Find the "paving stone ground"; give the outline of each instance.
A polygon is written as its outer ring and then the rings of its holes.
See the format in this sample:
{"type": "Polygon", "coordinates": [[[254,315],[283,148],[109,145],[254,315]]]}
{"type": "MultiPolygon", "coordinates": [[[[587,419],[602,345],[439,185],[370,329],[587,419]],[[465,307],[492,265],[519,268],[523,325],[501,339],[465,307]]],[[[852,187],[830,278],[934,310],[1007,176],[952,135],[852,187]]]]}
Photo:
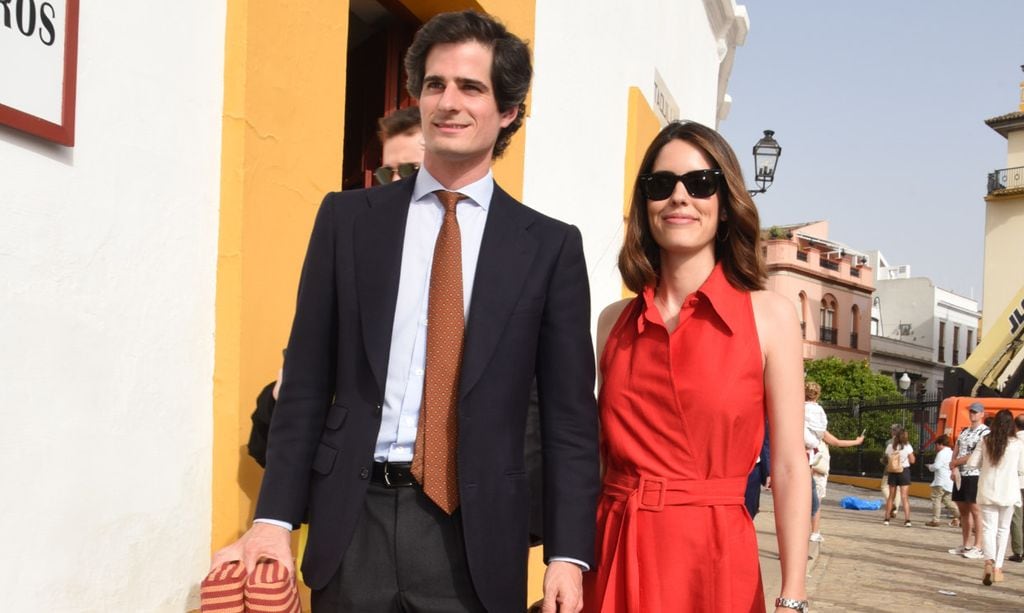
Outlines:
{"type": "MultiPolygon", "coordinates": [[[[912,527],[903,527],[902,513],[889,527],[881,524],[882,511],[858,511],[839,508],[839,500],[847,494],[870,499],[881,499],[878,492],[830,482],[827,496],[823,503],[821,530],[826,540],[818,546],[812,543],[807,582],[808,595],[813,612],[838,611],[876,612],[947,611],[1024,612],[1024,564],[1006,561],[1004,565],[1005,582],[986,587],[981,582],[984,562],[951,555],[946,551],[961,544],[960,528],[945,527],[931,528],[923,525],[932,518],[930,500],[912,497],[911,512],[912,527]],[[939,590],[955,593],[948,596],[939,590]]],[[[767,610],[772,612],[775,597],[779,594],[780,577],[771,493],[763,492],[761,499],[761,512],[755,520],[758,536],[767,610]]]]}

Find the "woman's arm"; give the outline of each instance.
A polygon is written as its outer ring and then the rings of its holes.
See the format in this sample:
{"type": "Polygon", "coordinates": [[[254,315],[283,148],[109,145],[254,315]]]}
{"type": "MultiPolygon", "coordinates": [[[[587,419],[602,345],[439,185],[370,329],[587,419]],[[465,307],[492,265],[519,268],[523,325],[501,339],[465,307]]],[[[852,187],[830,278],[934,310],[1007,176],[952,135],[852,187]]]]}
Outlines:
{"type": "Polygon", "coordinates": [[[755,318],[765,361],[764,374],[766,401],[770,431],[772,487],[782,580],[780,596],[800,600],[806,599],[805,582],[810,514],[810,472],[803,449],[803,367],[800,329],[794,306],[786,299],[771,292],[753,292],[755,318]]]}
{"type": "Polygon", "coordinates": [[[863,443],[864,437],[863,435],[859,436],[855,439],[838,439],[828,431],[826,431],[823,436],[822,440],[830,446],[843,447],[848,447],[857,446],[863,443]]]}

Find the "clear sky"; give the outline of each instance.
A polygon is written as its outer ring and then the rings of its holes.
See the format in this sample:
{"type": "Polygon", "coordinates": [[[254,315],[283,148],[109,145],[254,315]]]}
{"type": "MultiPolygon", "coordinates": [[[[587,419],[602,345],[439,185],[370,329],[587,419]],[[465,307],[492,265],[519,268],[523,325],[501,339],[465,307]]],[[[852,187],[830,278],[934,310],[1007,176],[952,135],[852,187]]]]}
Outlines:
{"type": "Polygon", "coordinates": [[[984,199],[988,172],[1007,167],[1007,141],[982,122],[986,119],[1018,110],[1019,85],[1024,79],[1024,0],[969,1],[937,0],[826,2],[804,0],[737,0],[748,9],[751,25],[745,44],[738,48],[728,90],[733,99],[731,113],[718,127],[736,150],[750,185],[753,165],[752,145],[770,128],[783,149],[773,187],[756,198],[764,227],[823,219],[830,222],[830,237],[860,251],[881,250],[891,265],[910,264],[912,275],[929,277],[936,285],[981,301],[984,227],[984,199]]]}

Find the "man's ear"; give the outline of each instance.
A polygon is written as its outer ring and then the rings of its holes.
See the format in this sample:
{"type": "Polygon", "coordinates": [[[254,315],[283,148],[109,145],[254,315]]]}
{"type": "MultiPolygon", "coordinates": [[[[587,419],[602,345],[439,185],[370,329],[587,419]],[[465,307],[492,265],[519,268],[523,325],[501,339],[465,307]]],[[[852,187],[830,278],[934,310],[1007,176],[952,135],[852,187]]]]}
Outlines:
{"type": "Polygon", "coordinates": [[[504,111],[500,114],[501,118],[500,125],[502,128],[507,127],[518,117],[519,111],[519,106],[515,105],[504,111]]]}

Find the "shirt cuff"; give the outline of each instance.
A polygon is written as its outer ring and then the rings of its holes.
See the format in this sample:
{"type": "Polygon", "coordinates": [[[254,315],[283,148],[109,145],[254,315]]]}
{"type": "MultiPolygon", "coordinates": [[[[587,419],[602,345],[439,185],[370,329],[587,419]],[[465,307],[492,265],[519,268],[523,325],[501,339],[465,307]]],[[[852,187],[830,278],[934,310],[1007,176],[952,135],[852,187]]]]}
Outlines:
{"type": "Polygon", "coordinates": [[[288,522],[278,520],[270,519],[258,518],[253,520],[253,523],[263,523],[272,525],[284,528],[290,532],[294,529],[292,525],[288,522]]]}
{"type": "Polygon", "coordinates": [[[568,557],[554,556],[549,559],[549,563],[556,561],[568,562],[576,565],[580,567],[584,573],[590,570],[589,565],[582,561],[574,558],[568,557]]]}

